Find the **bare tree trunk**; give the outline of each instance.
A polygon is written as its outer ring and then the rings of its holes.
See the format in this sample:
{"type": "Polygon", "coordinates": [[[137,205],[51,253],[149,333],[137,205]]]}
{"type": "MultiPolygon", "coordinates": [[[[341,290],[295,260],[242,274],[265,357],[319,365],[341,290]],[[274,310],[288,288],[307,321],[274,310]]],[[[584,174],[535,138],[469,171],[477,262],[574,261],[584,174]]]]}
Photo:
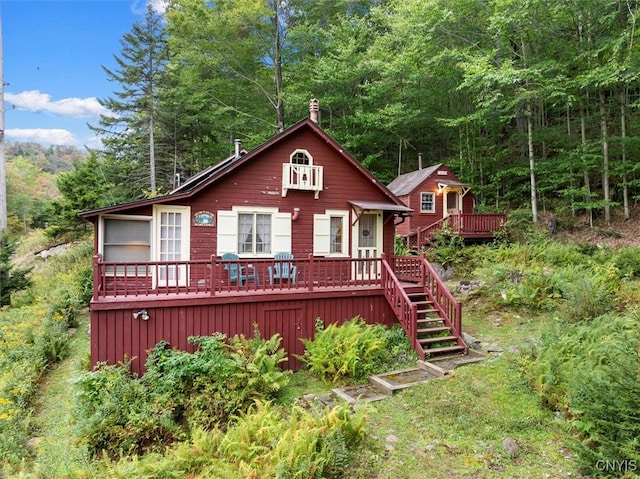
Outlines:
{"type": "Polygon", "coordinates": [[[531,195],[531,200],[532,218],[534,223],[538,223],[537,197],[535,171],[535,162],[533,142],[533,123],[531,103],[528,99],[526,105],[526,117],[527,127],[528,147],[528,151],[530,171],[531,195]]]}
{"type": "Polygon", "coordinates": [[[621,136],[622,141],[621,148],[622,175],[623,191],[624,220],[630,220],[629,201],[629,194],[627,182],[626,165],[625,166],[626,160],[626,88],[623,87],[620,94],[621,136]]]}
{"type": "Polygon", "coordinates": [[[155,152],[155,141],[154,130],[155,126],[154,115],[154,110],[152,105],[150,108],[150,115],[148,123],[149,131],[149,153],[150,175],[150,181],[151,193],[155,196],[157,188],[156,181],[156,175],[155,152]]]}
{"type": "Polygon", "coordinates": [[[279,0],[273,0],[273,11],[272,22],[274,37],[274,64],[275,86],[275,103],[277,127],[278,132],[284,131],[285,127],[285,121],[283,95],[282,61],[281,55],[282,53],[282,43],[280,27],[280,15],[279,0]]]}
{"type": "Polygon", "coordinates": [[[600,89],[599,98],[601,122],[601,135],[602,145],[603,165],[602,180],[604,205],[605,223],[610,226],[611,220],[610,194],[609,175],[609,154],[608,131],[606,112],[606,107],[604,91],[600,89]]]}
{"type": "MultiPolygon", "coordinates": [[[[581,145],[582,153],[583,154],[584,172],[585,199],[585,203],[588,204],[591,200],[591,196],[590,179],[588,166],[584,159],[586,156],[587,151],[586,130],[586,118],[585,113],[583,108],[581,108],[580,111],[581,145]]],[[[588,208],[589,222],[590,228],[593,228],[593,212],[592,208],[588,208]]]]}

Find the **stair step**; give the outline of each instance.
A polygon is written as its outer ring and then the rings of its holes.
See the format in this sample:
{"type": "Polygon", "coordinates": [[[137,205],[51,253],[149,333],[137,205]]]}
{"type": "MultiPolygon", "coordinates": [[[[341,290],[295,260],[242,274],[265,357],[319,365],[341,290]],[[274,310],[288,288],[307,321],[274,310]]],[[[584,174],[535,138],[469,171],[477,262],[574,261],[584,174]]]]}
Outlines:
{"type": "Polygon", "coordinates": [[[440,317],[427,317],[423,318],[418,318],[417,322],[418,324],[427,323],[444,322],[444,319],[440,317]]]}
{"type": "Polygon", "coordinates": [[[431,355],[437,354],[446,353],[460,352],[465,350],[464,346],[456,345],[454,346],[450,346],[438,348],[425,349],[425,353],[431,355]]]}
{"type": "Polygon", "coordinates": [[[421,310],[417,310],[417,312],[418,314],[423,313],[435,313],[439,312],[435,309],[419,309],[421,310]]]}
{"type": "Polygon", "coordinates": [[[419,329],[416,330],[417,334],[433,334],[440,333],[446,331],[450,332],[451,328],[447,326],[442,326],[440,327],[435,327],[419,329]]]}
{"type": "Polygon", "coordinates": [[[452,336],[448,336],[434,337],[428,338],[418,339],[418,341],[421,345],[438,343],[442,342],[457,341],[457,337],[450,335],[452,336]]]}

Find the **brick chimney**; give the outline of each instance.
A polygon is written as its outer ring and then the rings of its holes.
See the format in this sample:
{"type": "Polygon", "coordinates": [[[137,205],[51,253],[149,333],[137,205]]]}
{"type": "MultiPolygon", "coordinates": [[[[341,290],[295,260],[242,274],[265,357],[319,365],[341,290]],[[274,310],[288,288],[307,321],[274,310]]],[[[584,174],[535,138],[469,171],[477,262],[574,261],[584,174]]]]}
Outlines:
{"type": "Polygon", "coordinates": [[[310,118],[314,123],[318,123],[319,109],[319,101],[316,99],[311,99],[309,103],[310,118]]]}

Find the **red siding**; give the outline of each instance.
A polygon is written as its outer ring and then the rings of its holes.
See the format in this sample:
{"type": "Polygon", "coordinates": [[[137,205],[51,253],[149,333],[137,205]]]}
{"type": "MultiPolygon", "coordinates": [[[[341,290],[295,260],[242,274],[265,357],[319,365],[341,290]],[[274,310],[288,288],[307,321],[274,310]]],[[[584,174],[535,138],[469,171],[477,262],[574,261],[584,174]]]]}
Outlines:
{"type": "MultiPolygon", "coordinates": [[[[419,228],[427,227],[441,220],[444,216],[444,194],[437,194],[439,180],[459,181],[453,172],[447,167],[443,165],[409,194],[400,198],[405,205],[413,209],[413,213],[397,230],[399,234],[407,235],[410,231],[414,231],[419,228]],[[420,211],[421,203],[421,192],[431,192],[436,193],[435,200],[435,213],[424,213],[420,211]],[[446,171],[447,175],[438,175],[437,171],[446,171]]],[[[462,200],[462,213],[473,213],[474,207],[474,201],[472,193],[467,193],[462,200]]]]}
{"type": "Polygon", "coordinates": [[[188,343],[188,337],[222,332],[228,336],[239,334],[253,336],[253,324],[257,323],[261,334],[267,338],[278,332],[283,338],[282,345],[289,354],[289,361],[282,366],[293,370],[301,368],[301,363],[292,354],[302,355],[304,351],[300,338],[313,338],[315,330],[315,319],[319,317],[326,323],[340,323],[359,315],[369,323],[379,323],[390,326],[397,321],[385,298],[382,289],[354,292],[347,289],[343,292],[300,294],[293,299],[266,300],[262,297],[240,303],[223,303],[218,299],[212,298],[189,304],[188,300],[179,301],[148,301],[137,305],[120,303],[121,309],[101,309],[118,306],[95,304],[91,315],[91,333],[92,339],[91,356],[92,364],[99,362],[115,364],[128,358],[134,358],[131,369],[142,374],[148,351],[161,340],[166,340],[174,347],[184,350],[194,351],[188,343]],[[133,318],[133,313],[145,307],[150,315],[148,321],[133,318]]]}
{"type": "MultiPolygon", "coordinates": [[[[252,206],[275,207],[280,211],[293,213],[294,208],[300,208],[299,218],[292,224],[292,252],[295,256],[306,257],[313,252],[313,214],[323,214],[328,210],[352,210],[347,200],[358,200],[388,202],[388,198],[365,177],[316,135],[307,130],[302,130],[299,134],[288,137],[271,148],[264,155],[229,174],[205,191],[192,199],[191,207],[192,213],[203,210],[215,213],[220,210],[230,210],[235,206],[252,206]],[[312,191],[289,190],[286,197],[282,197],[282,165],[289,162],[289,155],[297,149],[306,149],[312,157],[314,165],[323,166],[324,187],[316,200],[312,191]]],[[[217,226],[207,227],[191,225],[191,260],[207,259],[216,252],[217,226]]],[[[385,212],[385,239],[383,247],[389,254],[393,253],[393,220],[385,212]]]]}

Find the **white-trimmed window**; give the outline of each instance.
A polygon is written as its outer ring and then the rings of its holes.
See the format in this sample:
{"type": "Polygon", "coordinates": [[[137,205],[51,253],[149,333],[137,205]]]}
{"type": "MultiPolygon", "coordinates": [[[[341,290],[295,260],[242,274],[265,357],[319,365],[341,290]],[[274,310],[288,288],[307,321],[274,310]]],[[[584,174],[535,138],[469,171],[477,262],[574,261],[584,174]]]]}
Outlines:
{"type": "Polygon", "coordinates": [[[101,231],[102,241],[101,241],[103,260],[109,262],[143,262],[150,261],[151,257],[151,236],[150,231],[151,217],[108,216],[101,217],[101,231]]]}
{"type": "Polygon", "coordinates": [[[313,158],[307,150],[300,149],[296,149],[290,156],[290,163],[298,165],[313,165],[313,158]]]}
{"type": "Polygon", "coordinates": [[[435,213],[435,192],[421,192],[420,203],[420,211],[423,213],[435,213]]]}
{"type": "Polygon", "coordinates": [[[314,214],[314,255],[319,256],[348,256],[349,252],[348,248],[349,212],[340,210],[328,210],[323,214],[314,214]]]}
{"type": "Polygon", "coordinates": [[[269,257],[278,252],[286,252],[291,251],[291,213],[278,212],[277,208],[257,207],[233,207],[232,211],[218,211],[217,234],[217,255],[221,256],[226,253],[234,253],[242,257],[269,257]]]}
{"type": "Polygon", "coordinates": [[[239,254],[267,254],[271,253],[272,219],[272,215],[267,213],[238,213],[238,241],[237,250],[239,254]]]}

